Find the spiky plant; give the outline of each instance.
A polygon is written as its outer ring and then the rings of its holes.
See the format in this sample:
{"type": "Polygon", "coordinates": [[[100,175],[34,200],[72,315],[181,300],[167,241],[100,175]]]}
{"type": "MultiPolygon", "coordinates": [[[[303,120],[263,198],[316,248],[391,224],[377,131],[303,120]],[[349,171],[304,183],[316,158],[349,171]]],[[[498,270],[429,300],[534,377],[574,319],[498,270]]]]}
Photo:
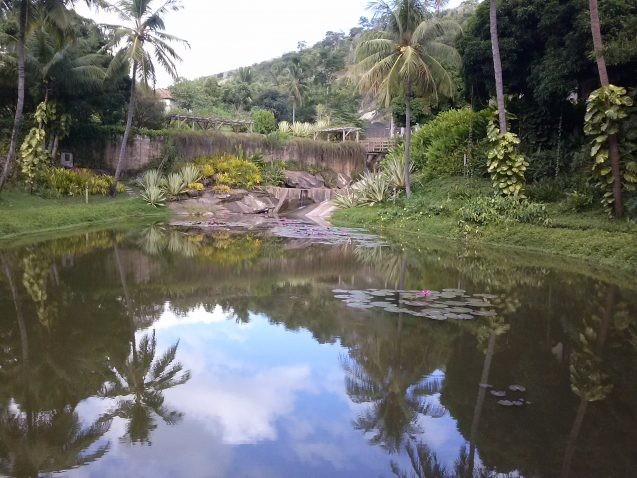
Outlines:
{"type": "Polygon", "coordinates": [[[181,195],[185,193],[187,188],[187,183],[185,183],[183,176],[179,173],[171,173],[164,179],[163,183],[163,187],[166,192],[171,199],[178,199],[181,195]]]}
{"type": "Polygon", "coordinates": [[[142,199],[150,205],[154,207],[164,207],[166,200],[166,195],[163,189],[157,186],[150,186],[142,191],[141,195],[142,199]]]}
{"type": "Polygon", "coordinates": [[[156,187],[160,187],[162,182],[162,176],[159,170],[155,169],[152,169],[147,171],[139,178],[137,180],[138,185],[145,190],[149,189],[149,188],[154,186],[156,187]]]}
{"type": "Polygon", "coordinates": [[[193,164],[186,164],[181,168],[180,173],[184,181],[187,185],[198,182],[202,177],[201,170],[197,165],[193,164]]]}

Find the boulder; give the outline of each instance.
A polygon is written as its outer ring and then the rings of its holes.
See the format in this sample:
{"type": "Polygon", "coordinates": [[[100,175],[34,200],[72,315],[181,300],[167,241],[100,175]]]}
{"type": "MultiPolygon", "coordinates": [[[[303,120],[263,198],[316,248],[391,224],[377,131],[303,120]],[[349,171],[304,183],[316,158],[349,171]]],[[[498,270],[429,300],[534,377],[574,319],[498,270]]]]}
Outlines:
{"type": "Polygon", "coordinates": [[[350,186],[352,182],[352,178],[351,177],[347,175],[342,173],[338,173],[336,177],[336,187],[339,189],[344,189],[350,186]]]}
{"type": "Polygon", "coordinates": [[[319,175],[313,175],[307,172],[301,171],[285,171],[284,174],[285,178],[284,182],[287,187],[292,188],[304,189],[321,188],[325,188],[325,180],[319,175]]]}
{"type": "Polygon", "coordinates": [[[272,196],[266,193],[250,192],[252,193],[239,194],[235,194],[222,201],[223,208],[232,213],[251,214],[259,214],[266,213],[274,209],[277,205],[278,201],[272,196]]]}

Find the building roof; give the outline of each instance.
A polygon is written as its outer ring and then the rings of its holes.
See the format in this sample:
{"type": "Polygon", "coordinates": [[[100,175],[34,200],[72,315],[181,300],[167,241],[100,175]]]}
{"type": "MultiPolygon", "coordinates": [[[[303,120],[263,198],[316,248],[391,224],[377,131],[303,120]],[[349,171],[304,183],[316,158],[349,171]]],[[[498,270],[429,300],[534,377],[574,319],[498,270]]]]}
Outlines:
{"type": "Polygon", "coordinates": [[[171,93],[168,89],[157,89],[155,93],[157,97],[157,98],[165,100],[174,100],[174,99],[171,93]]]}

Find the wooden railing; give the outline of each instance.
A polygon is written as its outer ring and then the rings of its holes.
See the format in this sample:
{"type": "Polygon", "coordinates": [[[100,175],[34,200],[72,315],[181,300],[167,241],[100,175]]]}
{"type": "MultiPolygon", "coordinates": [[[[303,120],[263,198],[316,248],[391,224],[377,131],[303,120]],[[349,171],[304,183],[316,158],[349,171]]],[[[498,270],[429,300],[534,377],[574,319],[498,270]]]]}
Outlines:
{"type": "Polygon", "coordinates": [[[373,138],[371,139],[367,139],[362,142],[366,149],[368,153],[387,153],[396,143],[395,139],[387,138],[373,138]]]}

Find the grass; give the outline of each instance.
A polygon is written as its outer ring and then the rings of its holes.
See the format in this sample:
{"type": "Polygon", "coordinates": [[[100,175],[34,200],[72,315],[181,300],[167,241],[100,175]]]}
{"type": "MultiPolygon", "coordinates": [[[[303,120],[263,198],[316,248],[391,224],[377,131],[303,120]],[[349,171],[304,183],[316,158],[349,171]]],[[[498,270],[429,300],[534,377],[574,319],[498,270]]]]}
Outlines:
{"type": "Polygon", "coordinates": [[[411,200],[400,199],[394,203],[337,211],[332,220],[337,225],[362,226],[392,236],[423,234],[441,237],[460,239],[477,244],[489,244],[557,255],[578,259],[592,265],[611,267],[629,274],[637,273],[637,224],[633,221],[615,221],[607,217],[602,210],[594,210],[578,213],[566,211],[561,203],[546,204],[546,214],[550,221],[547,225],[512,221],[500,221],[480,225],[462,220],[459,208],[475,206],[477,199],[493,196],[490,185],[488,181],[459,178],[448,178],[435,180],[417,187],[411,200]]]}
{"type": "Polygon", "coordinates": [[[169,213],[164,209],[156,209],[146,204],[140,198],[131,198],[123,193],[114,199],[105,197],[89,197],[89,204],[85,204],[83,198],[70,198],[50,199],[28,194],[24,192],[15,190],[6,190],[0,196],[0,242],[14,241],[18,236],[36,233],[40,234],[72,228],[119,223],[123,221],[132,222],[144,218],[165,219],[169,213]]]}

